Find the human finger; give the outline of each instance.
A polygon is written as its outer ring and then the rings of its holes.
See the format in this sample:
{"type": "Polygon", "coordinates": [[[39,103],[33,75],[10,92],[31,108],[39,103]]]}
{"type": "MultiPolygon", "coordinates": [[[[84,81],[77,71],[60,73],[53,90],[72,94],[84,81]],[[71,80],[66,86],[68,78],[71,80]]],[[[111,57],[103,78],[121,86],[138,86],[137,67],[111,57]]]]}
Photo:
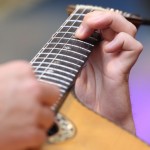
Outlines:
{"type": "Polygon", "coordinates": [[[118,33],[119,32],[125,32],[133,36],[135,36],[137,30],[135,26],[130,22],[126,20],[123,16],[117,13],[108,11],[104,12],[100,11],[96,11],[89,13],[86,15],[85,16],[82,23],[78,29],[77,30],[75,34],[76,37],[82,39],[84,39],[88,37],[92,34],[95,29],[105,29],[109,28],[118,33]]]}
{"type": "Polygon", "coordinates": [[[107,41],[109,41],[113,40],[117,33],[111,29],[109,28],[105,29],[104,29],[100,31],[102,38],[106,40],[107,41]]]}
{"type": "Polygon", "coordinates": [[[40,100],[43,105],[47,105],[50,106],[54,104],[59,98],[60,94],[59,92],[60,92],[58,87],[50,84],[45,83],[40,81],[39,83],[40,83],[41,90],[40,94],[41,92],[40,96],[40,100]]]}
{"type": "Polygon", "coordinates": [[[39,127],[46,129],[46,130],[50,128],[54,121],[54,115],[52,111],[51,111],[49,107],[43,107],[40,109],[40,113],[38,119],[38,123],[39,127]]]}
{"type": "Polygon", "coordinates": [[[136,51],[138,53],[142,51],[143,47],[141,43],[134,38],[128,34],[123,32],[122,32],[117,35],[116,36],[112,41],[107,43],[106,45],[105,43],[104,50],[104,51],[108,53],[112,53],[122,51],[136,51]]]}
{"type": "Polygon", "coordinates": [[[41,145],[45,142],[47,137],[46,138],[46,133],[43,129],[32,127],[34,128],[29,128],[26,132],[26,136],[24,136],[24,140],[21,146],[24,147],[28,148],[29,150],[34,148],[37,147],[41,147],[41,145]]]}

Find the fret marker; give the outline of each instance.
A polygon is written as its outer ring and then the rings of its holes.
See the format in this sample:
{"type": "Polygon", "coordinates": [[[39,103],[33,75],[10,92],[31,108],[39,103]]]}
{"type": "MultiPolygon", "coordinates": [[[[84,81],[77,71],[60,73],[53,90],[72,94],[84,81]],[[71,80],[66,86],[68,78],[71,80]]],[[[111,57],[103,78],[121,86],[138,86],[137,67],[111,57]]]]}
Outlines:
{"type": "Polygon", "coordinates": [[[53,63],[58,64],[60,64],[60,61],[56,60],[54,60],[53,63]]]}
{"type": "Polygon", "coordinates": [[[71,47],[67,46],[64,46],[64,49],[69,50],[71,50],[71,47]]]}
{"type": "Polygon", "coordinates": [[[46,70],[47,73],[54,73],[54,70],[50,69],[46,70]]]}

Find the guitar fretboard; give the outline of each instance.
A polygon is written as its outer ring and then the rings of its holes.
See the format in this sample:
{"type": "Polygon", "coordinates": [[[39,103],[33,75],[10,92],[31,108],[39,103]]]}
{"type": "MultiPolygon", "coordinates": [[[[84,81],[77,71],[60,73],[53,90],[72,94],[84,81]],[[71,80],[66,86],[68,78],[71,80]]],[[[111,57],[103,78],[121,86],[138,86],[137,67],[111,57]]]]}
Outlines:
{"type": "Polygon", "coordinates": [[[54,107],[53,106],[54,111],[57,111],[63,102],[66,95],[73,85],[76,78],[83,65],[84,65],[94,46],[100,39],[100,35],[97,31],[92,34],[89,38],[83,41],[80,40],[74,37],[74,34],[77,29],[81,23],[85,15],[86,14],[94,10],[90,9],[76,9],[62,25],[46,44],[38,53],[32,60],[31,63],[39,80],[52,84],[57,85],[60,89],[61,94],[60,96],[60,100],[56,103],[54,107]]]}

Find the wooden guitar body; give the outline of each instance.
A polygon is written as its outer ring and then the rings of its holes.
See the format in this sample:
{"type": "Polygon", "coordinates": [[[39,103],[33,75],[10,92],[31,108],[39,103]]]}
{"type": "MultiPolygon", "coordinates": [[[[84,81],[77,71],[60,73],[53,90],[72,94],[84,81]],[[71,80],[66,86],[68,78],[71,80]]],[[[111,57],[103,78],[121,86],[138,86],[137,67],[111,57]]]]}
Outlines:
{"type": "Polygon", "coordinates": [[[47,144],[47,143],[43,146],[42,150],[146,150],[150,149],[148,146],[134,136],[117,126],[111,122],[95,113],[88,109],[84,106],[70,94],[61,109],[60,112],[64,115],[69,119],[72,119],[73,124],[74,124],[76,129],[76,133],[74,137],[65,141],[59,143],[53,144],[47,144]]]}

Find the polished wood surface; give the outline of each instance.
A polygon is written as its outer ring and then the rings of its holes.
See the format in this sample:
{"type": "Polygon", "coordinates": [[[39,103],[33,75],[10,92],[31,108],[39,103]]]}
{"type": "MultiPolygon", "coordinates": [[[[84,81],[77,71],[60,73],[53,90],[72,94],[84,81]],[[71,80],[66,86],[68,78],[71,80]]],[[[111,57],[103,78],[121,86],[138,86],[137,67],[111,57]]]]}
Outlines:
{"type": "Polygon", "coordinates": [[[66,101],[61,110],[61,113],[65,115],[68,118],[75,124],[77,131],[75,137],[67,141],[57,144],[50,145],[46,144],[43,146],[42,150],[94,150],[144,150],[150,150],[150,147],[138,139],[134,136],[102,117],[93,112],[85,107],[79,102],[70,94],[66,101]]]}

